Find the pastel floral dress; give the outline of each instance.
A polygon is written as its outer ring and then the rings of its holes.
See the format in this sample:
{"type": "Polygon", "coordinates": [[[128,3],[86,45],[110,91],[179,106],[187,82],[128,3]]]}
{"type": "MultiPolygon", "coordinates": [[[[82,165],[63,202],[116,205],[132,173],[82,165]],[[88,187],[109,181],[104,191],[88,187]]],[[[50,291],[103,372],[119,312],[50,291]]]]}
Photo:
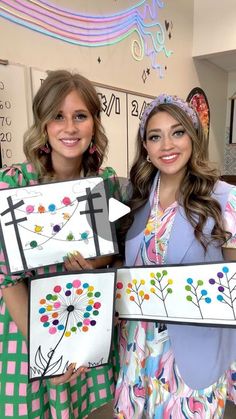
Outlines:
{"type": "MultiPolygon", "coordinates": [[[[164,325],[157,322],[122,321],[120,325],[120,371],[116,388],[114,408],[114,419],[140,419],[144,418],[155,419],[218,419],[223,417],[227,397],[236,403],[236,362],[232,364],[230,369],[215,383],[207,388],[196,390],[189,388],[183,380],[176,364],[167,329],[164,325]]],[[[135,265],[142,265],[161,264],[165,263],[165,254],[174,218],[177,211],[177,201],[164,211],[154,204],[147,223],[139,253],[135,265]],[[157,212],[157,218],[155,221],[155,212],[157,212]],[[155,229],[156,231],[156,243],[155,240],[155,229]]],[[[232,237],[227,246],[231,248],[236,248],[236,188],[233,188],[229,195],[224,217],[226,229],[232,233],[232,237]]]]}
{"type": "MultiPolygon", "coordinates": [[[[48,380],[44,380],[40,387],[38,381],[28,384],[27,371],[28,364],[26,343],[9,314],[1,294],[1,288],[15,285],[16,281],[29,280],[23,276],[10,276],[5,274],[5,263],[2,252],[0,252],[0,418],[25,419],[32,419],[37,418],[44,419],[81,419],[87,417],[90,412],[112,400],[114,391],[114,370],[111,364],[89,370],[86,374],[82,374],[78,379],[64,385],[54,386],[48,380]]],[[[27,163],[0,170],[0,188],[5,188],[38,184],[38,178],[32,166],[27,163]]],[[[111,167],[100,171],[99,175],[106,179],[112,195],[117,194],[119,185],[114,171],[111,167]]],[[[63,271],[63,264],[59,264],[49,267],[40,268],[37,273],[59,272],[63,271]]]]}

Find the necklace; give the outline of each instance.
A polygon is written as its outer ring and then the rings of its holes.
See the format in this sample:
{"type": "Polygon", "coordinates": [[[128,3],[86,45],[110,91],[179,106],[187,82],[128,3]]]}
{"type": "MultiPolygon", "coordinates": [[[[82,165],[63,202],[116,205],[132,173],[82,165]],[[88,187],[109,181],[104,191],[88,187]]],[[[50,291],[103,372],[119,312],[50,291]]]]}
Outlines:
{"type": "Polygon", "coordinates": [[[177,207],[176,203],[171,205],[165,210],[161,212],[159,208],[160,207],[159,203],[160,193],[160,178],[159,176],[156,192],[154,207],[154,234],[155,246],[156,262],[159,264],[166,264],[166,255],[171,231],[175,217],[176,211],[177,211],[177,207]],[[164,231],[163,235],[159,239],[158,234],[158,230],[161,223],[164,231]]]}

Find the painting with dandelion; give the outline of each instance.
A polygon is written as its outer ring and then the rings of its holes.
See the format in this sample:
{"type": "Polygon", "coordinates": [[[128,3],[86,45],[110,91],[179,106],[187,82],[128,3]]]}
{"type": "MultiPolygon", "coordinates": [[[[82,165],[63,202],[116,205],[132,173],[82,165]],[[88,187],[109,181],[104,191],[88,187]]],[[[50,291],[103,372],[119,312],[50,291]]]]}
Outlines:
{"type": "Polygon", "coordinates": [[[29,343],[29,380],[40,379],[64,373],[71,362],[76,363],[78,367],[82,365],[90,367],[101,365],[108,362],[111,344],[114,303],[115,272],[110,270],[95,272],[69,273],[44,275],[31,280],[30,287],[29,343]]]}
{"type": "Polygon", "coordinates": [[[236,262],[221,263],[211,263],[199,264],[132,267],[117,269],[116,297],[116,310],[119,314],[120,318],[132,320],[149,320],[176,323],[184,323],[221,326],[229,326],[236,327],[236,262]]]}
{"type": "Polygon", "coordinates": [[[92,177],[72,181],[60,182],[8,189],[0,191],[0,239],[3,245],[8,272],[15,273],[30,269],[62,262],[64,257],[69,253],[78,251],[86,258],[117,253],[116,239],[114,226],[109,222],[107,189],[104,180],[100,177],[92,177]]]}

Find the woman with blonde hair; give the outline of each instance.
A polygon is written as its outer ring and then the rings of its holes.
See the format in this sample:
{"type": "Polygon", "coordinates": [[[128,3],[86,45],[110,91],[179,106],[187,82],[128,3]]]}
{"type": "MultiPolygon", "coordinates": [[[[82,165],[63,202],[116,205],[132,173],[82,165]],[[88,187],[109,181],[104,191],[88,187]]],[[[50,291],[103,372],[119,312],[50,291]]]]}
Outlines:
{"type": "MultiPolygon", "coordinates": [[[[108,182],[111,195],[118,193],[118,184],[115,172],[111,167],[101,168],[106,151],[108,141],[101,123],[100,113],[101,107],[97,93],[91,82],[80,74],[63,70],[51,71],[43,82],[33,101],[33,113],[34,121],[32,126],[24,136],[24,150],[27,162],[0,169],[0,188],[25,186],[54,181],[66,181],[88,176],[101,176],[108,182]]],[[[43,380],[41,387],[38,381],[28,384],[27,377],[27,352],[25,338],[27,334],[27,282],[32,273],[19,275],[7,275],[3,252],[1,252],[1,265],[0,280],[2,294],[0,312],[0,341],[1,386],[0,417],[29,418],[83,418],[88,416],[90,412],[112,400],[114,390],[113,369],[111,364],[89,370],[82,367],[75,369],[74,363],[70,365],[64,376],[43,380]]],[[[107,266],[111,261],[111,257],[101,257],[93,260],[85,259],[78,253],[68,258],[61,264],[36,269],[35,275],[50,272],[60,272],[66,270],[80,270],[107,266]]]]}

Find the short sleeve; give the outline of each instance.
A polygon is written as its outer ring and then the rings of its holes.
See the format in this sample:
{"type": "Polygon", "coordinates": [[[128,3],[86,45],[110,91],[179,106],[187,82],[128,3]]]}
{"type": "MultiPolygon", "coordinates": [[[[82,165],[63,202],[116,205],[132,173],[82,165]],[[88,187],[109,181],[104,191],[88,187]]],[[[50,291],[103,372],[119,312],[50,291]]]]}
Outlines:
{"type": "Polygon", "coordinates": [[[226,230],[232,234],[232,237],[228,240],[226,245],[224,245],[224,247],[231,248],[236,248],[236,187],[233,187],[230,191],[224,214],[224,226],[226,230]]]}
{"type": "MultiPolygon", "coordinates": [[[[21,164],[9,167],[6,167],[0,170],[0,189],[4,189],[22,186],[27,186],[31,184],[37,183],[36,179],[36,175],[31,165],[26,163],[21,164]]],[[[2,245],[0,242],[0,288],[8,287],[24,279],[25,274],[15,275],[11,275],[7,274],[7,269],[3,250],[2,249],[2,245]]]]}
{"type": "Polygon", "coordinates": [[[121,190],[119,181],[116,173],[114,169],[110,167],[106,167],[106,168],[100,170],[99,175],[103,178],[106,183],[108,187],[109,196],[121,201],[122,201],[121,190]]]}

